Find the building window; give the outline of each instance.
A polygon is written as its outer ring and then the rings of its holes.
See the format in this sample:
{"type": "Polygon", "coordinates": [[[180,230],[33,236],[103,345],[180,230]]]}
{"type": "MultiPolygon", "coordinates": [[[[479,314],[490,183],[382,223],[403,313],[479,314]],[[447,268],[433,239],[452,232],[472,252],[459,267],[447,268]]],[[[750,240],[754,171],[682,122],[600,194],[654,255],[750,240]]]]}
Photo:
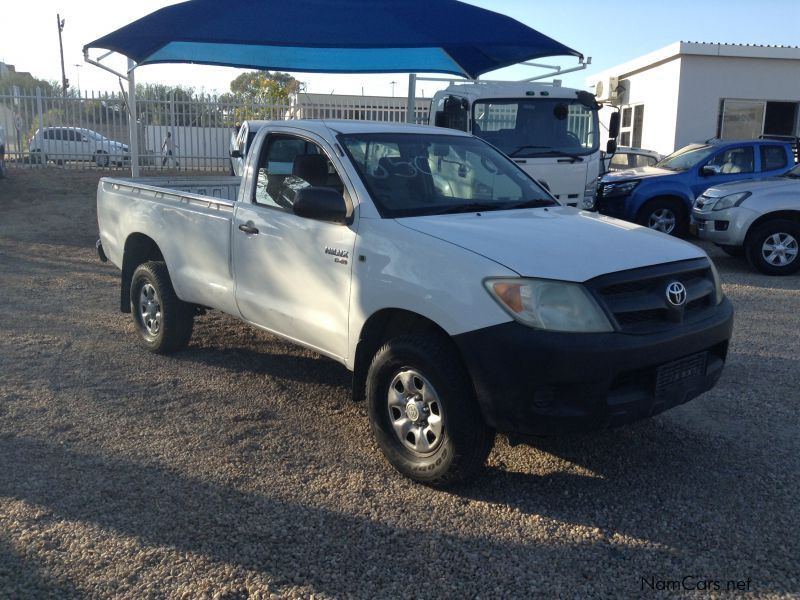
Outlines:
{"type": "Polygon", "coordinates": [[[621,108],[620,145],[623,146],[641,147],[642,139],[644,104],[633,105],[621,108]]]}
{"type": "Polygon", "coordinates": [[[798,132],[798,102],[776,102],[760,100],[742,100],[724,99],[721,104],[721,115],[718,136],[723,139],[755,139],[762,135],[795,136],[798,132]]]}

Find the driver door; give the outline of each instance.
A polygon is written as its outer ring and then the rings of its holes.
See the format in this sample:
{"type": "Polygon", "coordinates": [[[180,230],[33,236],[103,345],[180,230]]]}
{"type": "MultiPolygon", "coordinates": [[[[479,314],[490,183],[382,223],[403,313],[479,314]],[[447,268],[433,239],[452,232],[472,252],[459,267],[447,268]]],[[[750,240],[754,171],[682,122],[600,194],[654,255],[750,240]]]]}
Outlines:
{"type": "Polygon", "coordinates": [[[713,155],[704,165],[700,167],[699,176],[691,187],[696,198],[708,188],[719,184],[751,178],[755,176],[754,167],[754,150],[752,145],[741,145],[727,148],[713,155]],[[711,175],[703,175],[703,166],[712,166],[719,170],[719,174],[711,175]]]}
{"type": "Polygon", "coordinates": [[[274,133],[265,138],[254,172],[254,179],[249,198],[237,204],[234,217],[232,250],[237,302],[242,317],[251,323],[302,343],[335,358],[346,358],[348,343],[349,306],[352,259],[356,236],[355,224],[347,225],[319,221],[294,215],[291,199],[298,188],[309,186],[333,187],[351,198],[321,141],[289,134],[274,133]],[[324,163],[323,168],[307,169],[309,164],[318,166],[324,163]]]}

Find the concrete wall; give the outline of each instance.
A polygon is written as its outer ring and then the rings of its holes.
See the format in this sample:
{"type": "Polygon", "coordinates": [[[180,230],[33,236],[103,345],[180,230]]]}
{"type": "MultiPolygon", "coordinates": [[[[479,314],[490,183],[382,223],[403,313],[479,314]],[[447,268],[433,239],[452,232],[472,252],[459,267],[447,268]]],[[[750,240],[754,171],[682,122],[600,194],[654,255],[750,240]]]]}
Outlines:
{"type": "Polygon", "coordinates": [[[800,102],[800,61],[769,58],[743,58],[688,55],[682,58],[682,65],[675,137],[676,148],[691,142],[716,136],[720,102],[722,98],[737,99],[800,102]]]}
{"type": "Polygon", "coordinates": [[[624,79],[627,90],[624,100],[626,105],[644,104],[644,114],[641,147],[654,150],[662,154],[668,154],[674,150],[680,91],[679,84],[683,58],[676,58],[650,69],[633,74],[624,79]]]}
{"type": "MultiPolygon", "coordinates": [[[[657,151],[662,154],[668,154],[673,151],[676,137],[676,123],[678,115],[680,77],[682,58],[677,56],[656,66],[624,77],[619,81],[628,88],[623,98],[623,106],[644,104],[644,115],[641,147],[657,151]]],[[[607,139],[606,130],[610,116],[615,110],[606,106],[600,113],[601,122],[605,125],[602,129],[601,147],[605,147],[607,139]]],[[[606,77],[603,85],[608,85],[606,77]]]]}

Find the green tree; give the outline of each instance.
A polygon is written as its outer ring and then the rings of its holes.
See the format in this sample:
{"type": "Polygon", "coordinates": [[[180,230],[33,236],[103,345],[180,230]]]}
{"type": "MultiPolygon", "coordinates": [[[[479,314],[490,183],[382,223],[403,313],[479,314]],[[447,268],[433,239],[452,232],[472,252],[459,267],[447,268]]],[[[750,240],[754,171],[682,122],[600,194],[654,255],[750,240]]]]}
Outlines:
{"type": "Polygon", "coordinates": [[[288,73],[263,71],[253,71],[244,73],[235,78],[230,84],[231,93],[236,97],[242,100],[253,100],[263,102],[288,103],[290,95],[297,92],[299,88],[299,82],[288,73]]]}

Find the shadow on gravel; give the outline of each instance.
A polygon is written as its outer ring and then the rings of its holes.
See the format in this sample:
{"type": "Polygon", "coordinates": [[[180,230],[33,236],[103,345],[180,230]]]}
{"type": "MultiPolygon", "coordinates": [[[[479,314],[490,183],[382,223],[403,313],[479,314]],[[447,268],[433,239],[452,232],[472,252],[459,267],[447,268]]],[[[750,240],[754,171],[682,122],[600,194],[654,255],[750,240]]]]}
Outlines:
{"type": "MultiPolygon", "coordinates": [[[[247,348],[235,349],[193,345],[169,358],[182,362],[196,363],[200,365],[223,368],[232,372],[267,375],[299,382],[349,388],[352,375],[344,366],[331,359],[318,355],[307,355],[289,352],[285,353],[279,349],[272,352],[265,352],[247,348]]],[[[269,339],[266,343],[273,342],[269,339]]]]}
{"type": "MultiPolygon", "coordinates": [[[[409,572],[416,581],[424,581],[425,597],[448,597],[472,584],[473,594],[482,589],[481,582],[490,581],[500,593],[520,597],[550,582],[551,572],[567,573],[590,584],[598,561],[625,561],[633,555],[657,565],[669,559],[670,551],[661,548],[611,550],[607,543],[521,544],[450,532],[415,529],[411,519],[406,526],[395,526],[369,517],[344,514],[242,491],[215,482],[192,479],[162,467],[142,465],[84,453],[30,439],[0,436],[0,494],[45,507],[55,520],[85,521],[140,539],[150,545],[174,547],[268,575],[277,587],[303,584],[331,596],[381,597],[393,585],[396,593],[407,591],[409,572]],[[575,563],[574,553],[578,545],[585,563],[575,563]]],[[[632,573],[630,585],[639,584],[632,573]]]]}
{"type": "Polygon", "coordinates": [[[0,595],[4,598],[68,598],[81,596],[78,589],[69,583],[64,583],[51,579],[44,573],[42,568],[34,562],[19,555],[4,538],[0,536],[0,595]]]}

